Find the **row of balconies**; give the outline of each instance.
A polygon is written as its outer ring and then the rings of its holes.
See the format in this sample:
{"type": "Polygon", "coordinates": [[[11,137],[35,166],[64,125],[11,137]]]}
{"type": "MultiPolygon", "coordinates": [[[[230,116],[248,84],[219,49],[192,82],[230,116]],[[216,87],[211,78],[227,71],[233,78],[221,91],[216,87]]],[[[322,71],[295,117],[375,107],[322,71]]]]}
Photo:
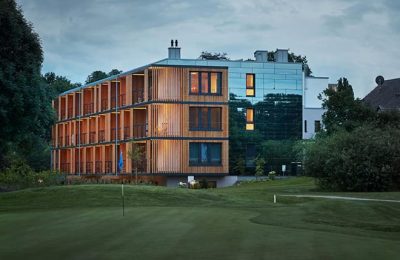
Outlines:
{"type": "MultiPolygon", "coordinates": [[[[65,173],[72,173],[79,174],[77,173],[90,174],[94,174],[111,173],[113,168],[113,164],[112,161],[104,161],[104,173],[103,170],[103,161],[98,160],[100,161],[95,161],[95,164],[91,161],[85,163],[81,162],[75,162],[75,171],[70,167],[73,166],[69,163],[60,163],[60,168],[57,162],[55,165],[55,169],[58,169],[60,172],[65,173]],[[85,168],[83,167],[86,166],[85,168]]],[[[143,160],[142,161],[138,167],[138,172],[144,172],[146,168],[146,162],[147,161],[143,160]]],[[[121,173],[127,173],[126,170],[126,162],[127,161],[123,160],[123,167],[121,171],[121,173]]]]}
{"type": "MultiPolygon", "coordinates": [[[[58,136],[58,146],[53,139],[53,147],[64,147],[80,145],[84,144],[88,144],[103,143],[107,141],[105,137],[105,130],[99,130],[97,135],[95,130],[88,133],[80,133],[75,141],[75,136],[71,139],[69,135],[63,136],[58,136]],[[99,138],[96,139],[96,135],[99,138]]],[[[121,138],[121,128],[111,128],[111,135],[108,141],[124,140],[128,140],[134,138],[142,138],[147,136],[147,124],[137,124],[133,126],[133,133],[131,135],[130,126],[124,127],[123,138],[121,138]]]]}
{"type": "MultiPolygon", "coordinates": [[[[110,109],[114,109],[116,106],[123,107],[127,105],[125,93],[118,96],[118,100],[117,101],[116,96],[112,96],[111,99],[110,108],[108,102],[108,98],[104,98],[100,100],[99,110],[95,109],[93,97],[92,102],[83,104],[83,114],[81,114],[79,105],[75,105],[76,109],[75,116],[73,112],[73,107],[68,107],[67,110],[64,108],[60,108],[60,116],[57,120],[63,120],[73,118],[80,116],[84,116],[100,112],[106,111],[110,109]]],[[[140,103],[144,101],[144,94],[143,90],[136,90],[132,92],[132,104],[140,103]]],[[[56,108],[57,116],[58,114],[58,109],[56,108]]]]}

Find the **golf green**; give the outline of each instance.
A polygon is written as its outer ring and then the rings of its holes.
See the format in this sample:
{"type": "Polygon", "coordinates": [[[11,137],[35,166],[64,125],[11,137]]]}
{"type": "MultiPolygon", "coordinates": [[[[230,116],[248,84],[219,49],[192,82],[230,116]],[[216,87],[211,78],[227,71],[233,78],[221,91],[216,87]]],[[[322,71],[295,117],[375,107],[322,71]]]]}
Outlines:
{"type": "Polygon", "coordinates": [[[327,194],[371,198],[400,199],[400,192],[382,193],[323,193],[315,191],[312,178],[295,178],[284,180],[244,184],[224,189],[194,190],[144,186],[125,186],[125,216],[122,216],[121,185],[86,185],[66,186],[32,189],[0,194],[0,259],[181,259],[398,259],[400,252],[400,203],[332,200],[309,198],[279,197],[280,194],[327,194]],[[278,202],[273,204],[273,194],[278,194],[278,202]]]}

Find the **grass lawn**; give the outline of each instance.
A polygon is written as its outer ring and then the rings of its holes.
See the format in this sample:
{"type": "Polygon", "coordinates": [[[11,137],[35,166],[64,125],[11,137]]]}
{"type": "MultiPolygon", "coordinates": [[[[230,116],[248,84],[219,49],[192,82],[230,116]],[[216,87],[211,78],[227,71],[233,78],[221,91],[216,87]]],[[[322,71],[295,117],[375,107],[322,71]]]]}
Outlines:
{"type": "Polygon", "coordinates": [[[332,200],[309,198],[278,197],[278,204],[273,204],[273,194],[323,194],[400,200],[400,192],[382,193],[323,193],[315,191],[313,180],[307,177],[267,182],[251,183],[229,188],[206,190],[191,190],[144,186],[125,186],[125,217],[122,216],[120,191],[121,185],[86,185],[66,186],[32,189],[0,194],[0,259],[172,259],[400,259],[400,203],[332,200]]]}

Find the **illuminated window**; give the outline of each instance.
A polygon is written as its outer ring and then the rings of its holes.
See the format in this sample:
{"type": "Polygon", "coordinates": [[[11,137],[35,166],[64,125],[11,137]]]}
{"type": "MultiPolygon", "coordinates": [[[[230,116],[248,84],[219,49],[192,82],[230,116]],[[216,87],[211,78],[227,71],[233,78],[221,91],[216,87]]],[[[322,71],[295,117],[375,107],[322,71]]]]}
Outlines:
{"type": "Polygon", "coordinates": [[[189,165],[192,166],[215,165],[221,165],[222,160],[221,159],[222,143],[208,143],[193,142],[189,143],[189,165]]]}
{"type": "Polygon", "coordinates": [[[197,130],[206,131],[216,131],[221,130],[222,126],[221,122],[222,120],[222,109],[219,107],[189,107],[189,130],[194,131],[199,131],[197,130]]]}
{"type": "Polygon", "coordinates": [[[254,97],[255,95],[255,74],[246,74],[246,96],[249,97],[254,97]]]}
{"type": "Polygon", "coordinates": [[[191,72],[190,75],[190,81],[191,83],[190,88],[190,92],[194,94],[200,93],[199,92],[199,73],[197,72],[191,72]]]}
{"type": "Polygon", "coordinates": [[[254,109],[252,108],[247,108],[246,111],[246,130],[250,130],[250,131],[254,130],[254,109]]]}
{"type": "Polygon", "coordinates": [[[221,95],[222,81],[221,83],[222,73],[220,72],[190,72],[190,94],[195,95],[221,95]]]}

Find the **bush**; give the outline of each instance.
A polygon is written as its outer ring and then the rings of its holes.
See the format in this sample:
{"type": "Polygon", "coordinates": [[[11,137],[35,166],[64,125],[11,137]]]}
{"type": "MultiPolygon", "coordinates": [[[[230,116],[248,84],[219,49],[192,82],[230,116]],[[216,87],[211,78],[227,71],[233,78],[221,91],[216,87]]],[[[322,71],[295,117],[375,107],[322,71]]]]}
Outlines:
{"type": "Polygon", "coordinates": [[[8,191],[26,188],[33,187],[39,187],[53,185],[64,184],[65,181],[65,177],[54,172],[48,171],[34,172],[23,160],[14,160],[9,167],[3,170],[0,174],[0,191],[8,191]]]}
{"type": "Polygon", "coordinates": [[[305,149],[304,167],[306,175],[315,177],[320,188],[328,190],[341,191],[383,191],[400,189],[400,177],[399,173],[400,165],[400,130],[393,127],[378,128],[371,126],[363,126],[357,128],[351,132],[347,132],[343,130],[336,132],[331,135],[316,139],[314,143],[308,145],[305,149]]]}

